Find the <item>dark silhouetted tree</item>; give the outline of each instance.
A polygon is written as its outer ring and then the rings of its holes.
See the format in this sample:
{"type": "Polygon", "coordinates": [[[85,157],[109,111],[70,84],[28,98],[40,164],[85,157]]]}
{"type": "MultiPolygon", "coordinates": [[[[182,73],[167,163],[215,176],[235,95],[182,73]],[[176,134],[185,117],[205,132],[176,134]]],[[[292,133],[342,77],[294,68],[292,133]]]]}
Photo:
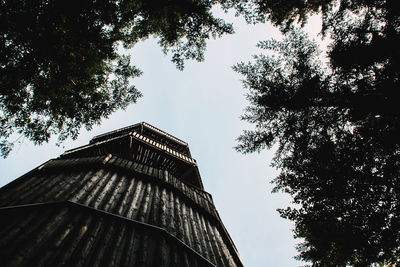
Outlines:
{"type": "Polygon", "coordinates": [[[114,111],[136,101],[140,94],[135,87],[130,84],[129,80],[141,74],[131,63],[129,57],[118,53],[118,47],[131,48],[136,43],[151,36],[156,36],[165,52],[170,51],[173,55],[172,59],[179,69],[183,69],[183,59],[191,59],[202,60],[207,39],[226,33],[232,33],[232,26],[212,16],[210,10],[215,1],[170,0],[166,1],[118,0],[81,0],[77,1],[49,0],[30,1],[26,0],[2,0],[0,4],[0,150],[3,157],[9,153],[13,144],[10,140],[11,135],[15,133],[32,141],[37,144],[48,141],[51,135],[58,135],[60,142],[69,136],[75,139],[82,125],[89,129],[103,118],[106,118],[114,111]]]}
{"type": "Polygon", "coordinates": [[[275,190],[289,193],[293,198],[294,206],[279,210],[282,216],[295,222],[294,236],[305,239],[298,247],[299,259],[310,261],[316,266],[367,266],[377,263],[398,264],[400,253],[400,144],[399,73],[400,22],[399,9],[395,7],[395,1],[291,1],[285,12],[272,2],[286,4],[281,1],[259,1],[259,10],[265,11],[265,17],[282,26],[286,36],[282,41],[271,40],[258,43],[260,48],[270,50],[272,54],[255,56],[254,62],[237,64],[234,69],[244,75],[244,86],[249,89],[248,96],[250,104],[243,119],[255,124],[255,129],[246,131],[239,138],[238,150],[247,153],[277,145],[277,151],[272,165],[282,170],[274,180],[275,190]],[[307,14],[323,10],[323,32],[333,40],[327,52],[328,64],[325,69],[316,44],[308,39],[306,35],[290,26],[296,18],[305,21],[307,14]]]}

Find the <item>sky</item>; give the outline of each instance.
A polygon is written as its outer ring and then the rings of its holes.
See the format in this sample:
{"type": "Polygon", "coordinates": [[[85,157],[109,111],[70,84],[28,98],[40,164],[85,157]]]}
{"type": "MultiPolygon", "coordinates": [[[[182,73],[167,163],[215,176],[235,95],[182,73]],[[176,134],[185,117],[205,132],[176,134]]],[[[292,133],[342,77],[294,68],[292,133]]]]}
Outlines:
{"type": "MultiPolygon", "coordinates": [[[[187,142],[190,148],[192,156],[196,159],[205,189],[212,194],[217,209],[240,254],[244,266],[252,267],[273,266],[298,266],[306,264],[292,258],[297,254],[295,246],[299,241],[293,238],[293,223],[280,217],[276,209],[287,207],[290,202],[290,197],[282,193],[271,193],[273,186],[270,182],[279,172],[270,166],[274,151],[243,155],[235,151],[236,139],[244,129],[253,127],[239,119],[248,103],[245,97],[246,92],[240,81],[243,77],[233,71],[231,67],[237,63],[251,61],[252,55],[264,52],[256,47],[257,42],[271,38],[280,38],[280,32],[269,24],[247,25],[242,18],[237,18],[230,14],[225,15],[215,11],[234,23],[235,34],[208,41],[204,62],[187,61],[183,71],[177,70],[171,60],[171,55],[164,55],[156,40],[152,38],[138,44],[130,52],[133,62],[144,74],[131,82],[144,94],[136,104],[132,104],[124,111],[118,111],[88,132],[83,130],[76,141],[69,140],[58,148],[53,140],[41,146],[35,146],[27,141],[17,144],[7,159],[0,159],[0,187],[8,183],[51,158],[56,158],[66,150],[87,144],[96,135],[144,121],[153,125],[187,142]]],[[[316,33],[312,22],[309,31],[316,33]]]]}

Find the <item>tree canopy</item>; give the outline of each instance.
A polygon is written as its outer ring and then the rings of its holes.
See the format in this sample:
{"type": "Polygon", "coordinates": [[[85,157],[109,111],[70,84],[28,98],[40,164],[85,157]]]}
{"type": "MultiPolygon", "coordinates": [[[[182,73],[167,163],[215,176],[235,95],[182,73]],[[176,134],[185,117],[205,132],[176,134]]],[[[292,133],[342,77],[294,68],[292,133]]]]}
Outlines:
{"type": "Polygon", "coordinates": [[[172,54],[172,61],[182,70],[184,59],[202,60],[207,39],[233,32],[231,25],[213,16],[210,8],[219,3],[225,9],[234,8],[251,23],[270,21],[287,34],[283,41],[272,40],[259,42],[260,49],[272,50],[272,54],[255,56],[254,62],[237,64],[234,69],[244,75],[244,84],[249,90],[248,97],[250,104],[243,118],[256,126],[254,130],[245,131],[239,139],[238,150],[247,153],[277,145],[278,149],[273,164],[282,171],[274,181],[276,191],[281,190],[292,195],[295,206],[280,210],[281,216],[295,221],[295,235],[305,241],[299,245],[299,258],[320,266],[347,265],[364,266],[376,263],[398,263],[400,255],[400,212],[398,206],[400,195],[399,155],[400,112],[396,105],[399,99],[400,43],[400,13],[395,0],[272,0],[170,0],[162,1],[124,0],[71,1],[51,0],[30,1],[24,0],[0,0],[0,153],[5,158],[12,148],[12,134],[18,134],[38,144],[48,141],[53,134],[61,141],[69,137],[75,138],[82,126],[89,129],[116,110],[136,101],[141,94],[131,83],[131,79],[140,75],[141,71],[131,64],[130,57],[119,52],[120,47],[131,48],[139,41],[156,35],[163,50],[172,54]],[[323,21],[322,34],[333,40],[327,52],[328,65],[321,64],[318,46],[304,34],[293,27],[296,21],[304,25],[309,15],[320,12],[323,21]]]}
{"type": "Polygon", "coordinates": [[[130,83],[130,79],[138,76],[142,73],[131,64],[129,56],[121,54],[118,50],[121,46],[131,48],[136,43],[151,36],[156,36],[165,52],[171,51],[173,60],[179,69],[183,69],[183,59],[191,59],[202,60],[207,39],[234,31],[230,25],[214,17],[210,10],[214,1],[169,0],[165,1],[121,0],[74,0],[70,1],[54,0],[28,1],[24,0],[2,0],[0,5],[0,150],[4,158],[12,148],[13,142],[9,140],[14,132],[38,144],[48,141],[51,135],[58,135],[60,142],[68,137],[76,138],[80,128],[84,126],[88,129],[119,108],[124,108],[140,96],[140,92],[130,83]]]}
{"type": "Polygon", "coordinates": [[[304,240],[298,247],[299,253],[298,258],[311,262],[316,266],[367,266],[375,263],[396,264],[400,258],[400,211],[398,205],[400,198],[400,141],[399,137],[400,113],[397,104],[399,97],[400,18],[398,9],[394,7],[395,1],[374,0],[368,1],[300,1],[290,1],[295,7],[288,5],[286,12],[272,5],[281,1],[261,1],[259,11],[264,3],[266,15],[282,28],[287,35],[282,41],[272,40],[259,42],[259,48],[270,50],[272,54],[255,56],[253,62],[238,64],[233,68],[244,76],[244,86],[249,90],[247,95],[250,102],[243,119],[255,124],[255,129],[246,131],[239,138],[238,150],[245,153],[271,147],[276,144],[278,148],[272,165],[282,170],[274,180],[275,190],[289,193],[293,198],[294,206],[279,210],[282,217],[295,221],[295,236],[304,240]],[[317,45],[302,32],[293,28],[292,24],[295,19],[306,20],[306,15],[321,10],[323,14],[323,32],[333,40],[327,52],[328,63],[326,67],[320,62],[321,58],[317,45]],[[314,5],[308,8],[307,3],[314,5]]]}

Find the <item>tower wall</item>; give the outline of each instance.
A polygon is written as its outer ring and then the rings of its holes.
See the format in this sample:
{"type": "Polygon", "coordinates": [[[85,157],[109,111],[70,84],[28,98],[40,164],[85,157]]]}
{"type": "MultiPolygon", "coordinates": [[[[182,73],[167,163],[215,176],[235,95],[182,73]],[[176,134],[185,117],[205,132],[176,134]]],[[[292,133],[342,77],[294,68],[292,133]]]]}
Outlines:
{"type": "MultiPolygon", "coordinates": [[[[202,184],[193,185],[197,179],[175,177],[176,174],[187,175],[181,170],[186,163],[174,163],[176,168],[163,168],[162,164],[157,165],[157,158],[144,160],[130,145],[128,150],[110,145],[109,139],[102,139],[103,144],[75,150],[55,160],[51,160],[4,187],[0,191],[0,215],[8,220],[1,220],[0,233],[0,257],[5,266],[243,266],[235,247],[220,219],[210,195],[201,188],[202,184]],[[111,151],[115,153],[102,155],[111,151]]],[[[197,172],[190,169],[187,173],[192,175],[197,172]]],[[[152,153],[165,153],[154,149],[152,153]]],[[[162,155],[158,159],[158,163],[163,162],[162,155]]]]}

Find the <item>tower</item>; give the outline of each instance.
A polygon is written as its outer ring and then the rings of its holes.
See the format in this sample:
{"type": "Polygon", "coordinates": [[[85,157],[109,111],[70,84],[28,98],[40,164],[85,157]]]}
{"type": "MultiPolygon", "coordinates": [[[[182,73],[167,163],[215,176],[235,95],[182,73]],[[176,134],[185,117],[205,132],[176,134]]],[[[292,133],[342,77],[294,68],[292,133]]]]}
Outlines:
{"type": "Polygon", "coordinates": [[[211,195],[204,190],[196,162],[192,157],[187,143],[147,123],[139,123],[134,125],[94,137],[88,145],[69,150],[56,159],[50,160],[0,189],[0,260],[3,266],[136,266],[140,267],[155,266],[187,267],[198,266],[243,266],[237,251],[216,210],[211,195]]]}

